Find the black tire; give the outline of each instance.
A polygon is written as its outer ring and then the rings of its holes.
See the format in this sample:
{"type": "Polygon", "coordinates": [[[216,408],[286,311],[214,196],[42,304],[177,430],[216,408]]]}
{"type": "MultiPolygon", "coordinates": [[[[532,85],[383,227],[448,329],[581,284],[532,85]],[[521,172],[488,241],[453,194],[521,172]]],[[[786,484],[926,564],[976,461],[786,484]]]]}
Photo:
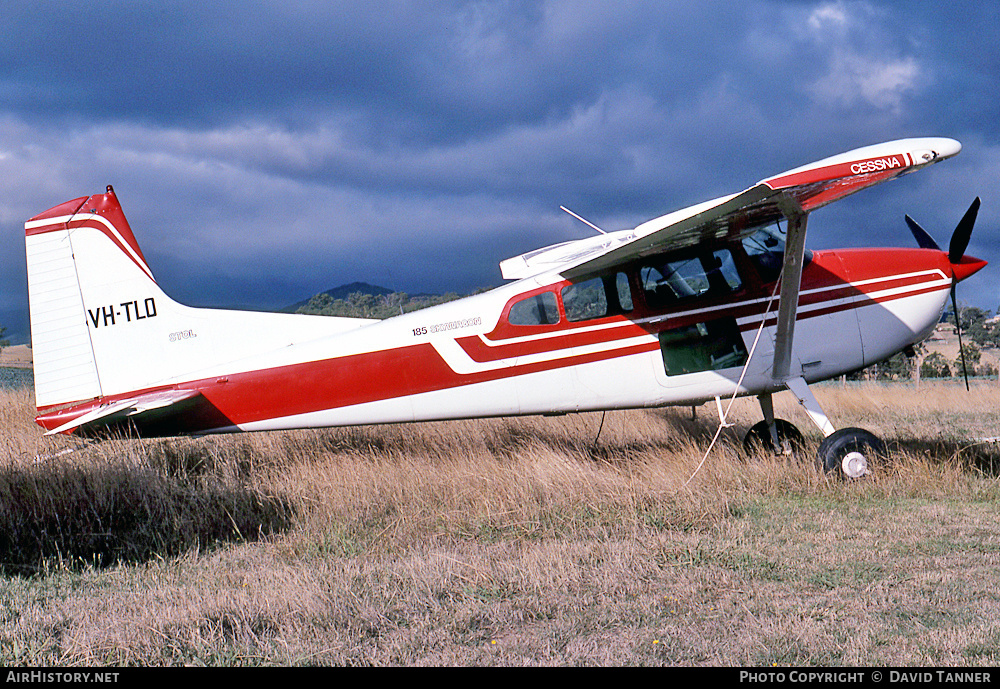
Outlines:
{"type": "Polygon", "coordinates": [[[800,431],[791,423],[782,419],[774,419],[775,426],[779,442],[785,449],[779,450],[773,447],[770,431],[766,421],[759,422],[749,429],[743,441],[745,451],[749,456],[763,450],[772,452],[777,455],[800,452],[804,446],[805,440],[800,431]]]}
{"type": "Polygon", "coordinates": [[[825,438],[818,448],[818,461],[821,468],[829,474],[835,474],[841,478],[850,479],[861,478],[876,459],[885,454],[885,447],[882,441],[872,433],[860,428],[841,428],[825,438]]]}

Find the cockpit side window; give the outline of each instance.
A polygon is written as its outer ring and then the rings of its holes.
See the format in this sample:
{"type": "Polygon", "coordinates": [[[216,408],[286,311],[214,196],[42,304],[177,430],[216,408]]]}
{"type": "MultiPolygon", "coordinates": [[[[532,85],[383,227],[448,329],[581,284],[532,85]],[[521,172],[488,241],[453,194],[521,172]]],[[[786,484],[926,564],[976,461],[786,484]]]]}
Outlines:
{"type": "Polygon", "coordinates": [[[523,299],[513,304],[508,312],[508,321],[513,325],[544,325],[557,324],[560,318],[556,296],[554,292],[546,291],[523,299]]]}
{"type": "Polygon", "coordinates": [[[679,300],[702,296],[719,296],[737,291],[743,286],[730,250],[720,249],[715,251],[679,258],[666,256],[652,259],[640,267],[640,279],[647,304],[652,308],[664,306],[679,300]]]}

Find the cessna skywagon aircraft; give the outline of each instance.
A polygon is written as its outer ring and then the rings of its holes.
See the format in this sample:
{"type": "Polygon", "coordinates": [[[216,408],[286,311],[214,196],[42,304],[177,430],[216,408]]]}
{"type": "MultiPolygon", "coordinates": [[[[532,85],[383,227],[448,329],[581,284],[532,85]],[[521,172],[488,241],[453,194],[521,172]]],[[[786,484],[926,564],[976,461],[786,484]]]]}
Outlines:
{"type": "Polygon", "coordinates": [[[939,321],[954,285],[986,265],[964,254],[979,205],[978,198],[956,230],[948,253],[908,218],[920,248],[806,251],[805,240],[808,214],[833,201],[956,155],[961,144],[941,137],[895,141],[855,150],[766,179],[744,191],[655,218],[636,227],[543,248],[500,262],[503,277],[512,281],[492,291],[382,321],[193,308],[178,304],[161,291],[112,190],[63,203],[27,221],[25,228],[37,420],[49,433],[91,435],[116,430],[154,436],[370,424],[698,404],[733,395],[757,395],[764,417],[746,437],[778,450],[802,438],[794,426],[773,416],[772,394],[789,389],[825,436],[818,453],[826,470],[859,478],[882,443],[859,428],[834,429],[808,385],[865,367],[921,342],[939,321]]]}

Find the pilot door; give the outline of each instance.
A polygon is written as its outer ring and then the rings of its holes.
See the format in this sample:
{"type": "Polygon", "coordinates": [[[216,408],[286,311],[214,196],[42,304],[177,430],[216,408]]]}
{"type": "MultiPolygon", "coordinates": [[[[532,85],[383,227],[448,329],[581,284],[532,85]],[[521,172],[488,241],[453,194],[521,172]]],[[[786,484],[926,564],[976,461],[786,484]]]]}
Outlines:
{"type": "MultiPolygon", "coordinates": [[[[707,397],[730,393],[749,359],[748,345],[737,319],[738,305],[745,290],[732,253],[727,247],[711,251],[678,255],[674,254],[649,258],[640,266],[638,276],[646,308],[655,315],[649,320],[657,335],[662,366],[657,366],[657,377],[662,387],[676,389],[698,386],[704,389],[707,397]]],[[[774,346],[768,341],[765,346],[769,349],[774,346]]]]}

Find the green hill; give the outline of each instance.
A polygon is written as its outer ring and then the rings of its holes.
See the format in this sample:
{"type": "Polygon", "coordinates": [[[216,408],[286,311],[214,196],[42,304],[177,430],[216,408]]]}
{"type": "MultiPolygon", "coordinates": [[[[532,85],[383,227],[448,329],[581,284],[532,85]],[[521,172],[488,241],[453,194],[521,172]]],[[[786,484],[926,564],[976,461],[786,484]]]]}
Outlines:
{"type": "Polygon", "coordinates": [[[411,296],[404,292],[394,292],[385,288],[371,285],[365,283],[355,282],[317,294],[307,301],[294,305],[289,310],[303,314],[378,319],[383,319],[454,300],[459,298],[458,294],[432,295],[424,294],[411,296]]]}

